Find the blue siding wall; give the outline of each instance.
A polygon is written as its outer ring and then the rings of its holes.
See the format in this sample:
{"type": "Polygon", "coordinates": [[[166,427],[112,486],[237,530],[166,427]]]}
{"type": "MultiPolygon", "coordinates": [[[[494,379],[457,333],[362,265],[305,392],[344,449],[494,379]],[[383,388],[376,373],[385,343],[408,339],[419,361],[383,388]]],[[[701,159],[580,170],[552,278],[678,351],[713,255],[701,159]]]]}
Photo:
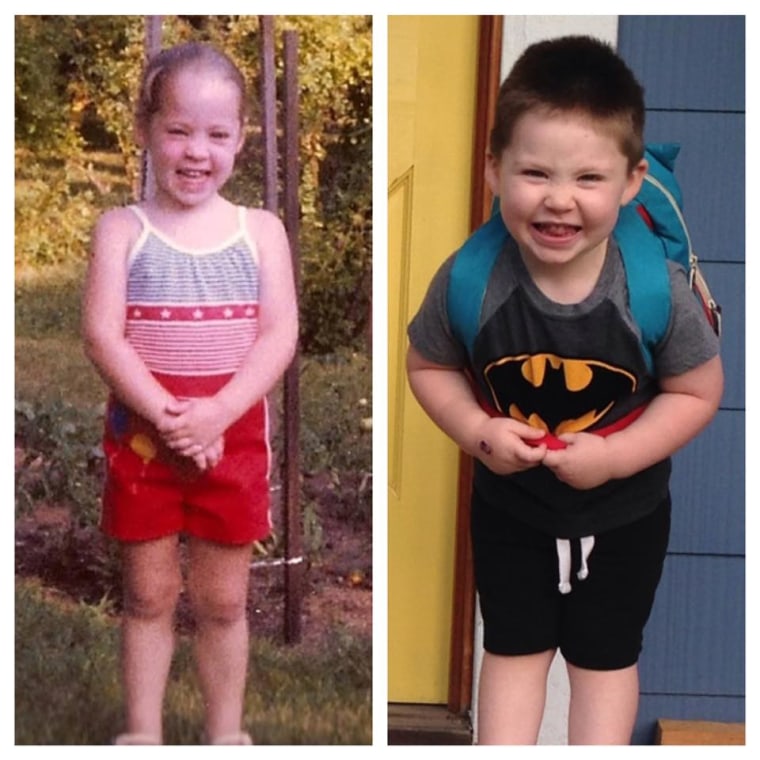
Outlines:
{"type": "Polygon", "coordinates": [[[672,537],[665,572],[647,630],[641,662],[641,707],[633,742],[640,744],[652,743],[657,718],[744,721],[745,665],[744,401],[745,397],[744,304],[745,161],[744,156],[745,28],[743,16],[620,16],[618,49],[646,89],[648,142],[675,141],[682,145],[676,170],[683,189],[687,222],[706,277],[724,312],[723,358],[726,375],[726,388],[719,414],[712,426],[674,458],[672,537]]]}

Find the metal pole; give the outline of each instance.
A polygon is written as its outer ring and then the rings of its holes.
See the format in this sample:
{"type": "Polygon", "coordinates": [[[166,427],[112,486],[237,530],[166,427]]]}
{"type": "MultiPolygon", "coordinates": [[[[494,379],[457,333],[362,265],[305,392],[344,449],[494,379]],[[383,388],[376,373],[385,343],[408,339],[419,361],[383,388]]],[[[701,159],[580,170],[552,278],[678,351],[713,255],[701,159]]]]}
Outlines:
{"type": "Polygon", "coordinates": [[[261,48],[262,104],[263,115],[262,130],[264,146],[264,193],[263,204],[267,210],[277,213],[278,207],[277,163],[276,120],[276,85],[274,31],[274,16],[260,16],[261,48]]]}
{"type": "MultiPolygon", "coordinates": [[[[293,559],[285,564],[285,584],[286,604],[285,637],[287,642],[298,642],[301,635],[301,610],[304,573],[302,527],[299,505],[300,483],[299,431],[300,425],[299,368],[299,350],[297,346],[294,360],[284,376],[284,398],[285,432],[283,488],[286,512],[284,540],[286,557],[293,559]]],[[[285,222],[290,244],[297,292],[300,292],[299,259],[299,142],[298,129],[299,125],[298,80],[297,74],[298,56],[298,34],[287,30],[284,34],[284,69],[285,79],[284,94],[285,140],[284,161],[285,187],[284,200],[285,222]]]]}
{"type": "MultiPolygon", "coordinates": [[[[145,56],[145,66],[162,48],[162,22],[163,16],[157,15],[150,15],[145,17],[145,34],[144,38],[145,56]]],[[[154,183],[147,151],[143,149],[141,161],[141,170],[139,194],[140,200],[144,200],[152,195],[154,190],[154,183]]]]}
{"type": "MultiPolygon", "coordinates": [[[[299,434],[298,355],[296,350],[296,355],[283,380],[283,435],[282,496],[285,588],[284,613],[284,633],[286,642],[293,643],[300,640],[302,591],[304,570],[302,531],[298,502],[300,489],[299,434]]],[[[298,246],[299,205],[298,134],[297,61],[297,39],[293,33],[285,33],[285,71],[284,114],[285,118],[284,195],[284,220],[289,239],[297,290],[299,285],[298,246]]],[[[261,59],[264,160],[264,206],[273,213],[278,213],[276,87],[274,31],[274,16],[260,16],[261,44],[261,59]]]]}

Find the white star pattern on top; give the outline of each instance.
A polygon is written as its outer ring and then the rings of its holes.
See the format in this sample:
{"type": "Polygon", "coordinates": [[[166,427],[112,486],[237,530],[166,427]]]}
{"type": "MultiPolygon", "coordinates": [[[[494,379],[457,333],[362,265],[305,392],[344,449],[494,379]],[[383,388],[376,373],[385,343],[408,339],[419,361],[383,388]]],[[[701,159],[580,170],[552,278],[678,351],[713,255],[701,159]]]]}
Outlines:
{"type": "Polygon", "coordinates": [[[217,249],[199,254],[176,247],[160,233],[155,232],[148,221],[136,210],[147,230],[144,240],[131,259],[127,287],[127,317],[125,331],[128,340],[151,371],[169,375],[199,376],[229,374],[238,369],[258,334],[259,274],[255,245],[244,232],[244,221],[241,215],[241,235],[217,249]]]}

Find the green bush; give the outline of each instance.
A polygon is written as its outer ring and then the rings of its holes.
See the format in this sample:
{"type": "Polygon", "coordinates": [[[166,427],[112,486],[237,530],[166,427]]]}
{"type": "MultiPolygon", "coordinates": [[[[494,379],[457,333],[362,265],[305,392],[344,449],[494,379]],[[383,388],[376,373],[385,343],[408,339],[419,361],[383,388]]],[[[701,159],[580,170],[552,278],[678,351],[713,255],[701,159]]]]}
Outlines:
{"type": "Polygon", "coordinates": [[[102,414],[92,410],[83,410],[65,402],[55,402],[42,405],[17,400],[15,406],[15,434],[20,460],[16,462],[15,476],[16,508],[17,515],[29,510],[37,503],[57,504],[71,508],[74,521],[82,525],[97,524],[102,476],[102,451],[99,445],[102,427],[102,414]]]}
{"type": "Polygon", "coordinates": [[[301,394],[301,436],[302,468],[305,473],[312,473],[326,469],[368,473],[371,469],[372,438],[371,431],[371,363],[366,354],[344,351],[325,356],[307,357],[302,360],[300,380],[301,394]]]}
{"type": "Polygon", "coordinates": [[[94,206],[94,194],[88,189],[78,193],[73,191],[71,178],[65,169],[30,163],[25,169],[25,179],[16,183],[15,206],[15,263],[18,268],[34,268],[85,258],[90,232],[97,210],[94,206]]]}
{"type": "Polygon", "coordinates": [[[300,303],[302,344],[311,354],[331,354],[341,347],[360,349],[366,344],[369,316],[371,309],[371,248],[370,244],[371,224],[358,212],[354,217],[353,226],[342,226],[334,223],[304,228],[302,232],[301,278],[302,284],[300,303]]]}

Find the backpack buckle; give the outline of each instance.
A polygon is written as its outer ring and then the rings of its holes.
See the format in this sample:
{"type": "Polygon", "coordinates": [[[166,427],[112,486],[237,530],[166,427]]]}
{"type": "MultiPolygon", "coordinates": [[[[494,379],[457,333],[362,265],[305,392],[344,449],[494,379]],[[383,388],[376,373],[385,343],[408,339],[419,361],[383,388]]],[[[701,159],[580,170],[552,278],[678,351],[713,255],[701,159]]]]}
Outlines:
{"type": "Polygon", "coordinates": [[[722,309],[712,295],[705,279],[699,269],[697,256],[692,252],[690,256],[689,285],[691,290],[697,297],[701,304],[710,325],[719,338],[722,334],[722,309]]]}

